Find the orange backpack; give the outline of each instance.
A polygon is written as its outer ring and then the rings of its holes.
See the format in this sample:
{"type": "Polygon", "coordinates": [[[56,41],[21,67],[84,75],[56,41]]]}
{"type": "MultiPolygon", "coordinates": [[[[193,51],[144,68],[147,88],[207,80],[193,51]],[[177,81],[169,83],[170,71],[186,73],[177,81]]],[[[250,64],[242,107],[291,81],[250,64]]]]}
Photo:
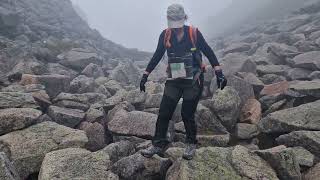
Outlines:
{"type": "MultiPolygon", "coordinates": [[[[194,27],[190,26],[189,29],[189,37],[192,43],[194,49],[195,47],[196,49],[197,37],[197,33],[198,29],[194,27]]],[[[170,40],[171,40],[172,31],[169,27],[167,30],[166,28],[164,43],[166,48],[170,48],[171,46],[171,44],[170,40]]]]}

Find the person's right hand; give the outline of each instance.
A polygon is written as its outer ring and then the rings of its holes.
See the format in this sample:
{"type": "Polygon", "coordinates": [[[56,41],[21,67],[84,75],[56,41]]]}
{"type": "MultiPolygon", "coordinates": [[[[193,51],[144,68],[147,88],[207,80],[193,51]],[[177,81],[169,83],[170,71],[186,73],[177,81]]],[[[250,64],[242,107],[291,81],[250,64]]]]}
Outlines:
{"type": "Polygon", "coordinates": [[[145,92],[146,90],[145,84],[146,84],[148,77],[148,75],[147,74],[143,74],[140,84],[140,90],[141,92],[145,92]]]}
{"type": "Polygon", "coordinates": [[[217,84],[219,89],[223,90],[227,84],[227,80],[224,75],[222,71],[223,70],[216,70],[215,72],[217,80],[217,84]]]}

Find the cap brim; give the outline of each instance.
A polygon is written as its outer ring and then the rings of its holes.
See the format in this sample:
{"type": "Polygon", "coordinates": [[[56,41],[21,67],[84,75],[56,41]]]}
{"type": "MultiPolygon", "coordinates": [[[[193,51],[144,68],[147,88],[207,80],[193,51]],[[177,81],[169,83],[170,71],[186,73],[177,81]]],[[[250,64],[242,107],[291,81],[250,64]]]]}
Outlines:
{"type": "Polygon", "coordinates": [[[185,24],[185,19],[181,19],[183,20],[177,21],[168,20],[168,27],[171,28],[180,28],[184,26],[185,24]]]}

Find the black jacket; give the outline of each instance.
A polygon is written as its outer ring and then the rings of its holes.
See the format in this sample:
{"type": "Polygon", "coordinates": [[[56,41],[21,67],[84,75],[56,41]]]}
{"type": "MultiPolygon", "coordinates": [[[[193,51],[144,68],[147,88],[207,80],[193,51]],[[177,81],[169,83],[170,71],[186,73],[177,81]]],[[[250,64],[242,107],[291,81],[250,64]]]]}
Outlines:
{"type": "MultiPolygon", "coordinates": [[[[161,34],[159,38],[158,45],[156,51],[153,56],[146,69],[147,72],[151,73],[158,64],[167,50],[169,53],[172,52],[178,53],[189,52],[192,47],[192,43],[189,34],[189,26],[184,26],[184,35],[183,39],[179,42],[178,42],[177,38],[173,32],[170,41],[172,46],[168,49],[166,49],[164,42],[165,40],[165,36],[166,30],[164,30],[161,34]]],[[[215,66],[219,66],[219,63],[216,56],[210,46],[208,45],[200,31],[197,31],[197,39],[196,46],[208,59],[210,63],[213,67],[215,66]]]]}

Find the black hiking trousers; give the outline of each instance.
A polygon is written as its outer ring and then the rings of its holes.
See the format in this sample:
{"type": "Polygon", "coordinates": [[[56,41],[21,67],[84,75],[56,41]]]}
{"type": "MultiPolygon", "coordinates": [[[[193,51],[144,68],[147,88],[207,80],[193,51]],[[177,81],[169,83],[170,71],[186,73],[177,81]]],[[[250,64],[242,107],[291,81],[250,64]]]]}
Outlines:
{"type": "Polygon", "coordinates": [[[197,132],[197,128],[195,120],[195,113],[200,99],[202,94],[203,88],[203,82],[204,78],[202,73],[199,78],[199,81],[194,82],[193,80],[185,79],[168,80],[165,85],[164,95],[163,96],[160,107],[157,121],[155,134],[153,140],[153,145],[159,147],[163,148],[167,146],[169,142],[167,138],[167,134],[169,122],[171,120],[174,113],[177,105],[181,97],[183,98],[181,113],[182,119],[183,120],[186,132],[186,143],[197,144],[197,140],[196,138],[197,132]]]}

